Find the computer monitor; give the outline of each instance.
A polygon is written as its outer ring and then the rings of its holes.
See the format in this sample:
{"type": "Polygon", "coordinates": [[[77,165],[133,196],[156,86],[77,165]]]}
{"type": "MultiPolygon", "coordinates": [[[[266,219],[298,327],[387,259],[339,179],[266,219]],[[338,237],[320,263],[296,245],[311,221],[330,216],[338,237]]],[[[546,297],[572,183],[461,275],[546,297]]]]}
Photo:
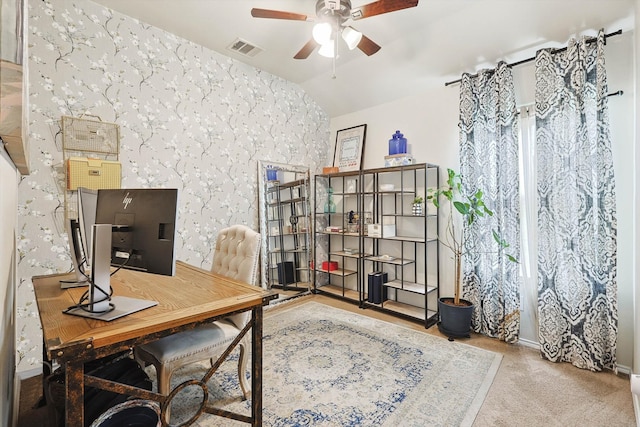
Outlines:
{"type": "Polygon", "coordinates": [[[91,269],[93,244],[92,240],[93,230],[93,226],[95,223],[97,199],[97,190],[80,187],[77,192],[78,214],[78,219],[80,230],[81,241],[85,264],[87,271],[91,269]]]}
{"type": "Polygon", "coordinates": [[[99,189],[97,193],[95,224],[112,224],[111,262],[113,266],[139,270],[151,273],[166,275],[175,275],[175,239],[177,215],[177,205],[178,189],[99,189]]]}

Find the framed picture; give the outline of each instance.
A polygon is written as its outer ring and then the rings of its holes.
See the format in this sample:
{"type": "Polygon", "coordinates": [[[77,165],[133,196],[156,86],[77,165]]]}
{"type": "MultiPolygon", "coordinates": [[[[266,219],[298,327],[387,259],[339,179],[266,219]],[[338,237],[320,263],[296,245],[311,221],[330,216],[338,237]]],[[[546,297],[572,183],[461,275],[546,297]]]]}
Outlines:
{"type": "Polygon", "coordinates": [[[366,124],[361,125],[337,131],[333,166],[338,167],[340,172],[360,170],[366,134],[366,124]]]}

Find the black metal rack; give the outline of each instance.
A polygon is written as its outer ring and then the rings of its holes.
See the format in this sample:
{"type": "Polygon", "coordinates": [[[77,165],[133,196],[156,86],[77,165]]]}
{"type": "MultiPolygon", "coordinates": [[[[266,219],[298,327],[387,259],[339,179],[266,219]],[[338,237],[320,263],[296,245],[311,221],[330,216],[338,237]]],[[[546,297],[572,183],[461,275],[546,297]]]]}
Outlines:
{"type": "Polygon", "coordinates": [[[310,225],[308,190],[307,180],[296,180],[285,183],[281,183],[277,181],[269,182],[267,188],[266,224],[269,243],[267,278],[268,284],[273,287],[285,290],[297,290],[302,291],[309,290],[312,281],[309,264],[311,244],[309,239],[310,234],[307,229],[310,225]]]}
{"type": "Polygon", "coordinates": [[[412,202],[419,194],[425,201],[428,188],[439,188],[439,165],[419,164],[315,176],[314,185],[316,208],[314,212],[315,259],[314,280],[314,291],[358,303],[360,307],[376,309],[423,323],[426,328],[438,322],[437,300],[439,296],[439,248],[437,237],[439,222],[438,211],[422,204],[422,212],[412,210],[412,202]],[[333,196],[337,207],[335,213],[323,211],[329,187],[333,188],[333,196]],[[338,262],[338,268],[330,271],[322,266],[322,262],[338,262]],[[356,224],[345,222],[350,211],[359,216],[356,224]],[[348,180],[356,180],[355,191],[346,191],[348,180]]]}

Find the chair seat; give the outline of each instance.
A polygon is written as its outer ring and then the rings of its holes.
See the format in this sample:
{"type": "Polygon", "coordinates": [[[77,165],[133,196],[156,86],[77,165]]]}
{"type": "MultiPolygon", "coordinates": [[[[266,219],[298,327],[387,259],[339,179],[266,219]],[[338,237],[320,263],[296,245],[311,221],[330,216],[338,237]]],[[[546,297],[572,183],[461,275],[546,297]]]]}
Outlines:
{"type": "Polygon", "coordinates": [[[173,363],[179,360],[183,363],[189,363],[189,360],[199,361],[202,360],[201,354],[205,353],[209,354],[215,352],[215,348],[220,348],[221,352],[237,337],[239,330],[234,324],[227,320],[223,319],[209,324],[200,325],[199,327],[171,335],[145,345],[138,346],[136,350],[139,354],[140,358],[149,361],[147,356],[151,356],[157,362],[162,364],[173,363]]]}
{"type": "MultiPolygon", "coordinates": [[[[249,320],[249,311],[230,315],[224,319],[208,324],[204,324],[194,329],[171,335],[150,343],[134,347],[135,359],[146,364],[153,364],[156,370],[158,394],[169,395],[172,372],[187,364],[213,358],[222,354],[245,326],[249,320]]],[[[234,225],[220,231],[216,243],[212,268],[212,272],[249,284],[256,284],[260,247],[260,234],[243,225],[234,225]]],[[[247,379],[247,365],[249,357],[248,344],[248,335],[239,340],[238,377],[244,400],[250,396],[250,389],[247,379]]],[[[169,420],[170,408],[166,407],[165,416],[169,420]]]]}

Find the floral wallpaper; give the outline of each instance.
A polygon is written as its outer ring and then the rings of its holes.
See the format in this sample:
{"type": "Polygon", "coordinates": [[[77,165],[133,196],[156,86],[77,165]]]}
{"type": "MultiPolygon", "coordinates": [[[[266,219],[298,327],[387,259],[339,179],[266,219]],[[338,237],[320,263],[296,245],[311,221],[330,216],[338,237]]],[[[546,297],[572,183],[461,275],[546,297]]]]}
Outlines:
{"type": "Polygon", "coordinates": [[[41,365],[41,333],[31,280],[31,276],[69,271],[71,266],[64,226],[64,175],[60,116],[92,115],[121,126],[120,155],[123,187],[162,187],[179,189],[179,217],[177,245],[177,259],[205,268],[210,268],[215,237],[220,229],[233,223],[244,223],[258,230],[257,160],[263,160],[309,166],[313,174],[327,163],[329,149],[329,119],[325,112],[296,85],[153,27],[88,1],[46,0],[29,3],[28,31],[29,127],[31,150],[31,174],[23,177],[19,185],[19,283],[17,293],[17,354],[18,372],[41,365]]]}

